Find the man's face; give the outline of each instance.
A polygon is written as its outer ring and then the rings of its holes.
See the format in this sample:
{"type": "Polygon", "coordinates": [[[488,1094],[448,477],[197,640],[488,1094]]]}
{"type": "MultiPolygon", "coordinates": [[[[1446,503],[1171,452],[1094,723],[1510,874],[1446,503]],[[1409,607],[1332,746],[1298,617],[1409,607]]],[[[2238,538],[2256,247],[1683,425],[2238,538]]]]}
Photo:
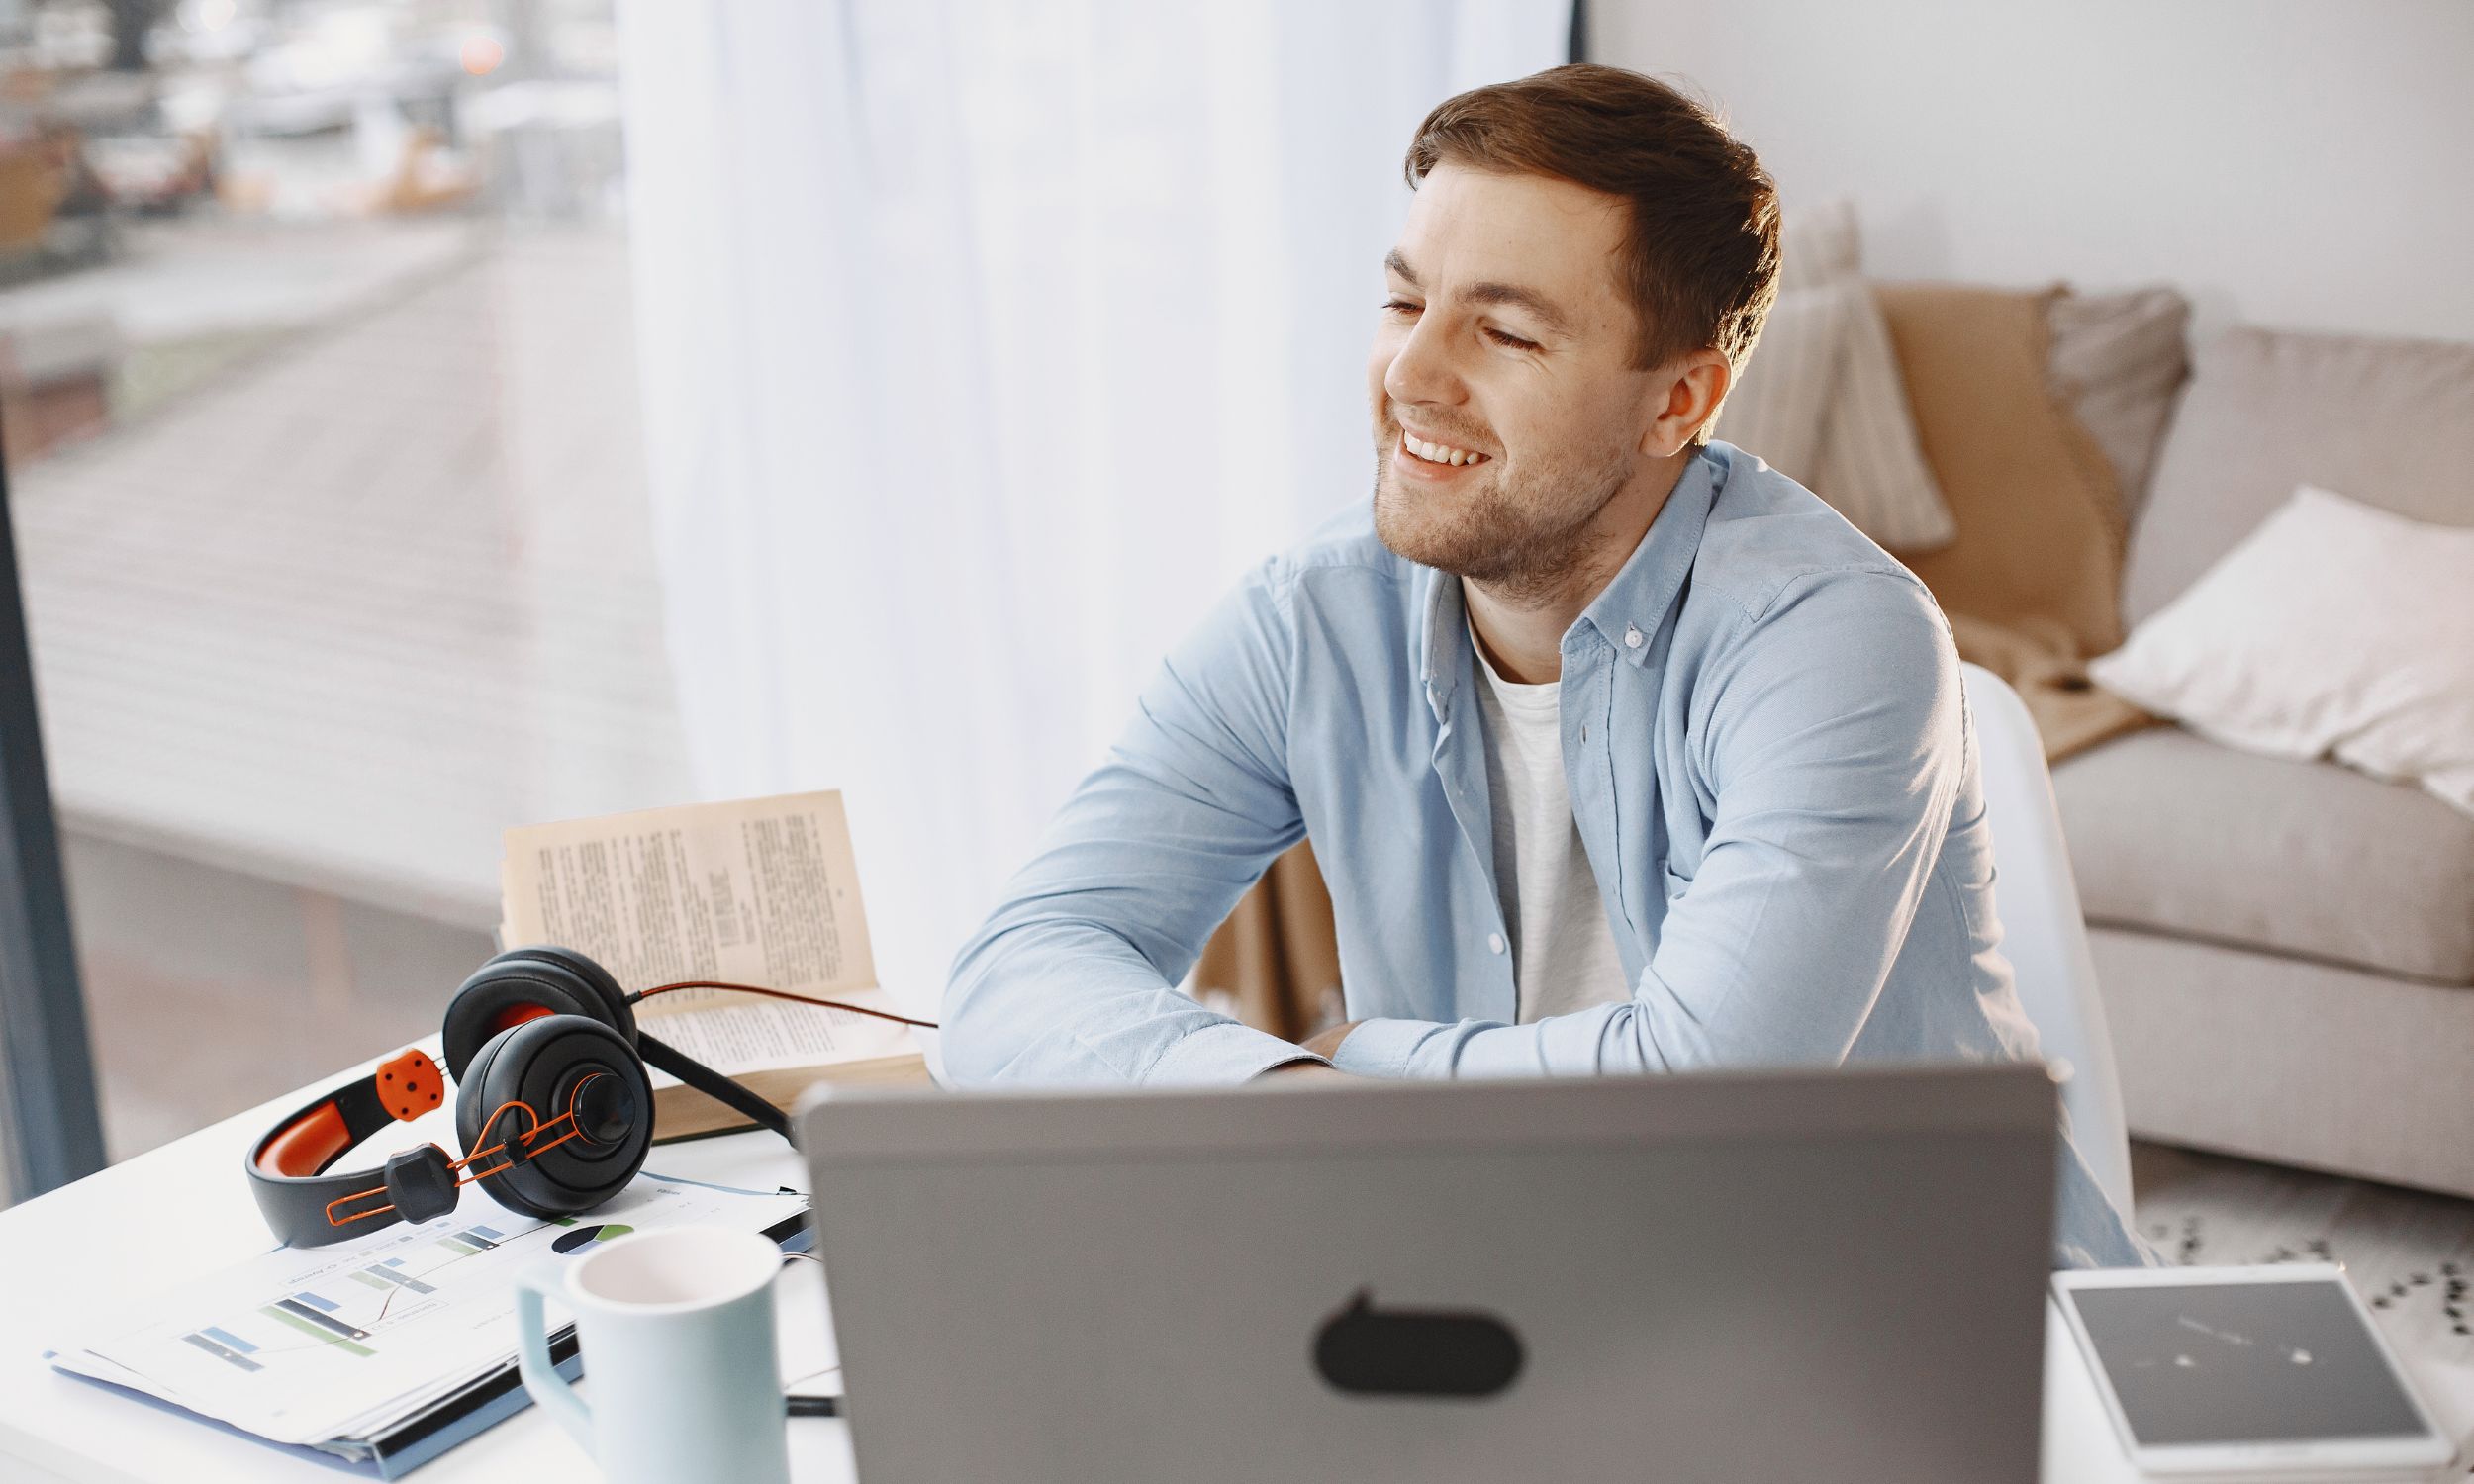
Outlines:
{"type": "Polygon", "coordinates": [[[1416,191],[1400,241],[1386,263],[1387,292],[1368,366],[1378,463],[1374,507],[1377,534],[1395,552],[1413,561],[1518,592],[1549,590],[1590,551],[1590,522],[1649,457],[1643,445],[1653,417],[1652,375],[1630,367],[1637,321],[1616,279],[1626,217],[1620,200],[1546,176],[1482,172],[1447,163],[1429,173],[1416,191]],[[1477,456],[1458,465],[1421,456],[1417,443],[1477,456]]]}

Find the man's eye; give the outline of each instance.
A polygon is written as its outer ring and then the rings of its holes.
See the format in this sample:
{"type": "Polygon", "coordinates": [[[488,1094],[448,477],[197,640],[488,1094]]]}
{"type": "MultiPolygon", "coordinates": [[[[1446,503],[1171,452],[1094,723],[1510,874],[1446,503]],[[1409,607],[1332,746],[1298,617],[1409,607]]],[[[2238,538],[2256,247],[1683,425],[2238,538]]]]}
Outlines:
{"type": "Polygon", "coordinates": [[[1385,302],[1381,307],[1386,311],[1398,313],[1413,313],[1420,307],[1412,303],[1394,298],[1385,302]]]}
{"type": "Polygon", "coordinates": [[[1521,349],[1537,349],[1537,343],[1490,327],[1486,332],[1498,342],[1510,348],[1521,349]]]}

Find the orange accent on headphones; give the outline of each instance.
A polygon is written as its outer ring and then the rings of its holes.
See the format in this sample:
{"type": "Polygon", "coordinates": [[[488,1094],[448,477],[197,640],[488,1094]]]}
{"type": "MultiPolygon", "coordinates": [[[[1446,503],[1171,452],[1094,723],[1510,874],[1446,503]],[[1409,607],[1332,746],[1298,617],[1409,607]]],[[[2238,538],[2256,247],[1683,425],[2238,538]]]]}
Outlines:
{"type": "Polygon", "coordinates": [[[395,1207],[391,1204],[383,1205],[347,1216],[338,1217],[335,1213],[337,1207],[374,1196],[386,1195],[388,1189],[383,1185],[347,1195],[329,1202],[325,1208],[325,1218],[331,1226],[340,1227],[357,1221],[393,1214],[395,1207]]]}
{"type": "MultiPolygon", "coordinates": [[[[571,1093],[567,1110],[555,1118],[544,1121],[530,1105],[516,1099],[500,1104],[485,1121],[475,1141],[486,1139],[500,1116],[512,1109],[521,1110],[531,1125],[517,1136],[526,1147],[520,1153],[506,1153],[506,1140],[479,1149],[446,1164],[446,1169],[457,1174],[453,1183],[459,1187],[506,1171],[518,1163],[585,1135],[575,1123],[575,1102],[585,1086],[603,1073],[594,1073],[584,1078],[571,1093]],[[569,1125],[565,1133],[536,1148],[530,1147],[534,1139],[563,1123],[569,1125]],[[503,1153],[508,1157],[498,1165],[482,1169],[470,1168],[474,1161],[503,1153]]],[[[338,1227],[390,1214],[396,1209],[392,1202],[338,1217],[336,1208],[389,1193],[383,1184],[335,1198],[325,1206],[325,1218],[331,1226],[338,1227]]],[[[421,1056],[417,1050],[406,1055],[421,1056]]]]}
{"type": "Polygon", "coordinates": [[[377,1069],[375,1089],[382,1107],[397,1121],[410,1122],[441,1106],[445,1077],[435,1062],[419,1048],[412,1048],[380,1064],[377,1069]]]}
{"type": "Polygon", "coordinates": [[[277,1174],[296,1178],[312,1176],[352,1144],[345,1120],[333,1101],[328,1100],[280,1130],[263,1145],[256,1159],[263,1166],[277,1174]]]}
{"type": "Polygon", "coordinates": [[[546,1005],[534,1003],[511,1005],[497,1014],[488,1024],[488,1033],[492,1036],[533,1020],[546,1017],[556,1012],[546,1005]]]}

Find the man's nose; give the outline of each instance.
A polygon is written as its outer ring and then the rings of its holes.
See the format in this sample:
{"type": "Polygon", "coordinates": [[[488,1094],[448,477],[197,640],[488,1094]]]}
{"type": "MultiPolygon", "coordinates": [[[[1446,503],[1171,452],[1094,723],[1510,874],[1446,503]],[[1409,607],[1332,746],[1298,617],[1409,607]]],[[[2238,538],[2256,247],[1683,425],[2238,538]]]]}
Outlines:
{"type": "Polygon", "coordinates": [[[1382,379],[1386,391],[1394,401],[1402,403],[1454,403],[1462,399],[1462,382],[1443,335],[1439,331],[1432,317],[1420,321],[1398,346],[1382,379]]]}

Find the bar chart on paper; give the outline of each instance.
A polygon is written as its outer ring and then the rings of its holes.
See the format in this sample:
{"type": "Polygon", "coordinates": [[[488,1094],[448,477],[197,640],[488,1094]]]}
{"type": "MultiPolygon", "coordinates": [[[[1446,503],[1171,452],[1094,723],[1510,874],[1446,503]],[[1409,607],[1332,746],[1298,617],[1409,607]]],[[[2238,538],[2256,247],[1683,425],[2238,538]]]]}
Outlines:
{"type": "Polygon", "coordinates": [[[210,1416],[277,1422],[297,1413],[320,1429],[373,1380],[392,1393],[396,1376],[417,1388],[443,1366],[460,1377],[480,1361],[453,1355],[455,1327],[436,1324],[456,1309],[459,1287],[503,1288],[516,1263],[537,1257],[560,1228],[553,1223],[508,1220],[502,1225],[444,1223],[394,1232],[349,1248],[273,1254],[282,1270],[246,1269],[174,1321],[140,1327],[93,1348],[100,1359],[147,1378],[149,1387],[210,1416]]]}
{"type": "Polygon", "coordinates": [[[799,1213],[805,1198],[728,1191],[646,1176],[584,1220],[523,1218],[493,1209],[485,1222],[456,1215],[332,1247],[303,1251],[279,1249],[133,1308],[53,1355],[61,1367],[142,1390],[278,1441],[316,1444],[370,1429],[506,1364],[514,1349],[513,1283],[517,1273],[543,1263],[575,1260],[599,1243],[641,1227],[716,1220],[758,1231],[799,1213]]]}
{"type": "MultiPolygon", "coordinates": [[[[337,1287],[335,1297],[308,1289],[291,1292],[259,1307],[255,1314],[347,1357],[368,1357],[377,1353],[368,1344],[379,1329],[432,1312],[418,1299],[440,1292],[440,1285],[427,1279],[443,1276],[443,1264],[433,1257],[428,1265],[416,1267],[400,1254],[349,1268],[339,1275],[354,1287],[337,1287]]],[[[302,1348],[296,1342],[280,1345],[261,1359],[261,1345],[235,1331],[255,1327],[243,1319],[231,1328],[214,1324],[180,1336],[181,1341],[243,1372],[262,1373],[276,1358],[302,1348]]],[[[496,1250],[510,1239],[507,1233],[485,1226],[473,1226],[433,1241],[452,1260],[496,1250]]]]}

